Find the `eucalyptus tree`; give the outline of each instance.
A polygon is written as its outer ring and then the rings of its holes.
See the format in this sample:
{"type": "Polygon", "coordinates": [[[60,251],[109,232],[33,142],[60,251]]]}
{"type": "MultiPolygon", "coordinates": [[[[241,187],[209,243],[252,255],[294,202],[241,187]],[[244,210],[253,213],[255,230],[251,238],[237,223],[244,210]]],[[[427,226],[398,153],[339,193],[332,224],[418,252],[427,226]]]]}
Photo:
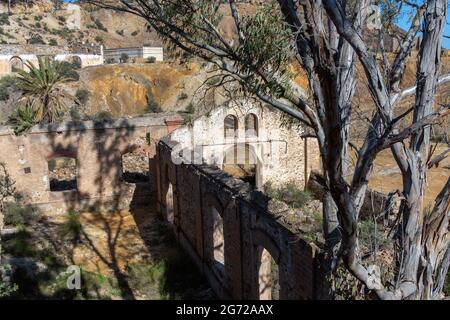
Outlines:
{"type": "Polygon", "coordinates": [[[101,7],[128,12],[144,18],[169,46],[173,46],[213,64],[222,74],[218,85],[235,82],[244,93],[251,95],[311,129],[318,141],[324,173],[324,229],[330,256],[329,265],[333,271],[341,260],[350,273],[382,299],[439,299],[450,261],[449,207],[450,199],[450,177],[437,199],[431,213],[426,214],[424,199],[430,155],[430,131],[432,126],[450,112],[448,106],[434,106],[434,97],[439,77],[443,31],[447,13],[447,4],[445,0],[416,1],[384,0],[373,6],[370,0],[353,1],[343,0],[288,0],[268,1],[258,5],[256,13],[244,12],[238,1],[174,0],[95,1],[86,0],[101,7]],[[397,227],[397,253],[394,284],[381,280],[378,265],[367,266],[362,263],[358,235],[358,221],[375,160],[381,151],[391,149],[402,174],[403,187],[400,193],[402,200],[397,227]],[[392,58],[372,52],[364,36],[373,13],[383,9],[383,17],[394,18],[403,6],[409,6],[415,13],[392,58]],[[356,146],[350,142],[350,120],[354,115],[353,99],[358,81],[366,82],[376,111],[366,117],[369,123],[361,147],[356,146]],[[417,55],[417,69],[414,105],[407,112],[398,112],[399,101],[408,93],[402,91],[400,86],[408,60],[418,38],[421,34],[420,48],[417,55]],[[309,89],[306,93],[294,89],[290,65],[294,62],[299,63],[307,76],[309,89]],[[220,27],[224,10],[228,10],[236,32],[235,37],[228,38],[220,27]],[[357,149],[355,167],[349,167],[349,148],[357,149]],[[363,80],[356,77],[356,64],[362,65],[363,80]],[[412,116],[412,120],[407,125],[399,126],[412,116]]]}

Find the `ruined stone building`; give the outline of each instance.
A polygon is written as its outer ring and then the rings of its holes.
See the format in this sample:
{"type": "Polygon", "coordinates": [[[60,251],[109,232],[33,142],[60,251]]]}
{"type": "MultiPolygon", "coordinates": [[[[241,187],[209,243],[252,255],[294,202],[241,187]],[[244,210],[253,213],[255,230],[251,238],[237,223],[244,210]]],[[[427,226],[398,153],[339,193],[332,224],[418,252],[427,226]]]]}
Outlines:
{"type": "Polygon", "coordinates": [[[74,51],[60,46],[40,45],[15,45],[9,44],[7,45],[0,45],[0,77],[14,73],[20,70],[27,70],[26,62],[28,61],[36,65],[38,64],[38,57],[49,57],[55,60],[60,61],[75,62],[83,68],[88,66],[103,65],[103,53],[89,53],[85,50],[74,51]]]}
{"type": "Polygon", "coordinates": [[[126,61],[121,61],[124,54],[130,59],[147,59],[153,57],[157,61],[164,61],[164,57],[163,48],[159,46],[155,47],[144,46],[142,47],[132,47],[112,48],[104,49],[104,60],[113,63],[125,62],[126,61]]]}
{"type": "Polygon", "coordinates": [[[206,277],[217,295],[222,298],[247,299],[314,299],[324,297],[323,277],[320,268],[321,250],[304,238],[306,217],[281,202],[270,200],[263,192],[266,185],[281,186],[289,181],[294,181],[303,189],[312,170],[321,170],[317,142],[310,138],[303,137],[303,128],[298,125],[287,126],[281,113],[269,108],[248,103],[230,103],[184,125],[181,116],[174,114],[154,114],[150,116],[101,122],[73,122],[36,126],[26,136],[15,136],[9,127],[0,127],[0,161],[5,163],[19,190],[27,202],[48,212],[63,213],[68,209],[85,210],[114,210],[146,205],[156,207],[162,216],[172,227],[178,241],[186,250],[206,277]]]}

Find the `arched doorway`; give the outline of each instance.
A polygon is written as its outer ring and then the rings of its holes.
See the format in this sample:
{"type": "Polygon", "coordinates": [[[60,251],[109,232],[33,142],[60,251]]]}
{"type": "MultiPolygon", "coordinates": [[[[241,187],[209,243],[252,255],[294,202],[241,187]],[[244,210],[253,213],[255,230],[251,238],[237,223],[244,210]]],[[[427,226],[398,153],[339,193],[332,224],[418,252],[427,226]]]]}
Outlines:
{"type": "Polygon", "coordinates": [[[174,222],[174,204],[173,187],[171,183],[169,183],[169,186],[166,195],[166,218],[169,223],[173,224],[174,222]]]}
{"type": "Polygon", "coordinates": [[[269,251],[262,247],[258,247],[259,257],[258,277],[259,287],[259,300],[279,300],[279,273],[277,264],[269,252],[269,251]]]}
{"type": "Polygon", "coordinates": [[[223,269],[225,264],[224,245],[224,238],[223,219],[218,211],[215,207],[211,207],[211,212],[213,227],[213,257],[215,262],[223,269]]]}
{"type": "Polygon", "coordinates": [[[225,154],[223,161],[223,171],[224,171],[234,177],[248,183],[255,188],[259,188],[260,181],[258,176],[259,174],[258,161],[256,156],[248,144],[236,144],[228,150],[225,154]]]}
{"type": "Polygon", "coordinates": [[[19,57],[15,56],[10,59],[11,72],[16,73],[22,70],[24,70],[24,65],[23,60],[19,57]]]}

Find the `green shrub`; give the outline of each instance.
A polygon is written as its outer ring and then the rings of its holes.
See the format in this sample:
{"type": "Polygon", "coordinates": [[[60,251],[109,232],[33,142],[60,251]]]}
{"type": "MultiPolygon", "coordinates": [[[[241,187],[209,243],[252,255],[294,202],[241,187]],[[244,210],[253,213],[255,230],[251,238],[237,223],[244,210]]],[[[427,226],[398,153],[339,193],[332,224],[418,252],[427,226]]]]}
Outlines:
{"type": "Polygon", "coordinates": [[[15,78],[10,76],[7,76],[0,78],[0,101],[4,101],[8,100],[10,96],[9,93],[9,88],[13,87],[15,84],[15,78]]]}
{"type": "Polygon", "coordinates": [[[78,101],[81,105],[85,105],[89,99],[89,95],[90,95],[89,91],[85,89],[78,89],[75,95],[78,101]]]}
{"type": "Polygon", "coordinates": [[[9,297],[17,291],[18,289],[17,285],[4,280],[7,276],[8,277],[8,279],[12,269],[10,265],[0,265],[0,299],[9,297]]]}
{"type": "Polygon", "coordinates": [[[57,46],[58,44],[56,39],[50,39],[49,41],[49,45],[53,46],[57,46]]]}
{"type": "Polygon", "coordinates": [[[61,232],[63,236],[68,238],[72,240],[76,240],[80,238],[82,230],[82,226],[80,220],[80,214],[74,210],[70,210],[66,215],[65,220],[62,226],[61,232]]]}
{"type": "Polygon", "coordinates": [[[265,191],[267,195],[274,199],[284,202],[293,208],[299,209],[303,208],[306,204],[312,200],[312,194],[307,190],[302,189],[297,186],[294,182],[289,182],[281,188],[274,188],[269,184],[265,186],[265,191]]]}
{"type": "Polygon", "coordinates": [[[120,59],[122,63],[127,63],[129,60],[129,55],[125,53],[122,53],[120,59]]]}
{"type": "Polygon", "coordinates": [[[7,88],[6,87],[0,86],[0,101],[4,101],[8,100],[10,96],[7,88]]]}
{"type": "Polygon", "coordinates": [[[95,39],[95,41],[99,43],[103,43],[103,38],[100,36],[96,36],[95,39]]]}
{"type": "Polygon", "coordinates": [[[152,57],[148,57],[147,59],[147,63],[155,63],[156,61],[156,57],[150,56],[152,57]]]}
{"type": "Polygon", "coordinates": [[[443,291],[446,296],[449,297],[450,297],[450,272],[449,272],[446,277],[446,279],[444,285],[443,291]]]}
{"type": "Polygon", "coordinates": [[[79,121],[83,118],[78,107],[79,106],[72,106],[69,111],[70,118],[75,121],[79,121]]]}
{"type": "Polygon", "coordinates": [[[192,102],[190,103],[189,103],[185,110],[185,112],[189,113],[190,114],[194,114],[195,112],[195,107],[192,102]]]}
{"type": "Polygon", "coordinates": [[[384,246],[390,243],[390,240],[386,238],[381,227],[372,220],[368,219],[366,220],[361,220],[359,223],[359,234],[360,244],[364,246],[370,250],[374,250],[376,245],[380,247],[384,246]]]}
{"type": "Polygon", "coordinates": [[[40,22],[36,22],[35,25],[36,28],[40,29],[41,27],[41,23],[40,22]]]}
{"type": "Polygon", "coordinates": [[[162,112],[162,110],[158,103],[152,100],[151,99],[148,103],[148,109],[147,107],[148,112],[153,113],[158,113],[162,112]]]}
{"type": "Polygon", "coordinates": [[[18,107],[14,112],[9,119],[9,123],[13,126],[14,132],[17,135],[21,135],[26,133],[30,131],[30,130],[36,123],[35,117],[35,113],[31,107],[27,106],[23,107],[18,107]]]}
{"type": "Polygon", "coordinates": [[[41,16],[34,16],[34,20],[38,22],[42,20],[43,17],[41,16]]]}
{"type": "Polygon", "coordinates": [[[178,96],[178,100],[185,100],[189,97],[187,93],[183,92],[178,96]]]}
{"type": "Polygon", "coordinates": [[[60,22],[65,23],[66,22],[66,18],[63,16],[58,16],[57,18],[60,22]]]}
{"type": "Polygon", "coordinates": [[[94,22],[97,28],[98,29],[103,31],[108,32],[108,30],[102,23],[99,19],[94,19],[94,22]]]}
{"type": "Polygon", "coordinates": [[[29,44],[45,44],[45,42],[41,36],[39,35],[34,35],[33,37],[28,40],[29,44]]]}
{"type": "Polygon", "coordinates": [[[74,81],[78,81],[80,77],[77,71],[75,69],[76,67],[77,66],[72,63],[65,61],[61,62],[62,66],[61,67],[61,73],[67,78],[69,78],[74,81]]]}
{"type": "Polygon", "coordinates": [[[4,224],[18,227],[16,226],[22,226],[28,224],[32,221],[33,215],[32,208],[28,206],[23,206],[15,202],[5,204],[4,217],[4,224]]]}
{"type": "Polygon", "coordinates": [[[9,18],[9,17],[8,13],[4,12],[6,13],[1,13],[0,16],[0,25],[10,25],[9,18]]]}
{"type": "Polygon", "coordinates": [[[112,116],[111,112],[107,111],[100,111],[94,115],[93,120],[97,122],[109,121],[113,120],[113,116],[112,116]]]}

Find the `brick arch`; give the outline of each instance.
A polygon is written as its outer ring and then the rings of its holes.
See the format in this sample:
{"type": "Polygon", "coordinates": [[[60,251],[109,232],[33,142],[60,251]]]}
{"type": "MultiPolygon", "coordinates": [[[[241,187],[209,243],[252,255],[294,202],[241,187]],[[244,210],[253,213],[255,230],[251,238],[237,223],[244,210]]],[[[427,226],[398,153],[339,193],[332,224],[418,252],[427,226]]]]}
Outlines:
{"type": "Polygon", "coordinates": [[[67,150],[63,150],[53,151],[50,153],[45,157],[46,161],[48,161],[55,158],[64,157],[69,158],[73,158],[77,159],[77,151],[75,150],[65,149],[67,150]]]}
{"type": "Polygon", "coordinates": [[[203,199],[205,208],[206,207],[212,207],[216,208],[216,209],[223,218],[224,212],[224,207],[219,199],[212,193],[206,193],[203,199]]]}
{"type": "Polygon", "coordinates": [[[258,229],[254,229],[253,231],[252,229],[252,240],[254,247],[261,247],[267,250],[271,255],[277,264],[279,264],[281,260],[281,251],[278,246],[275,242],[267,233],[262,230],[258,229]]]}
{"type": "Polygon", "coordinates": [[[275,242],[267,233],[259,229],[252,230],[253,249],[254,273],[254,291],[255,298],[262,300],[267,300],[278,299],[281,291],[279,285],[280,277],[280,273],[279,269],[281,260],[281,251],[275,242]],[[275,270],[279,272],[274,272],[273,267],[272,258],[277,266],[275,270]]]}

